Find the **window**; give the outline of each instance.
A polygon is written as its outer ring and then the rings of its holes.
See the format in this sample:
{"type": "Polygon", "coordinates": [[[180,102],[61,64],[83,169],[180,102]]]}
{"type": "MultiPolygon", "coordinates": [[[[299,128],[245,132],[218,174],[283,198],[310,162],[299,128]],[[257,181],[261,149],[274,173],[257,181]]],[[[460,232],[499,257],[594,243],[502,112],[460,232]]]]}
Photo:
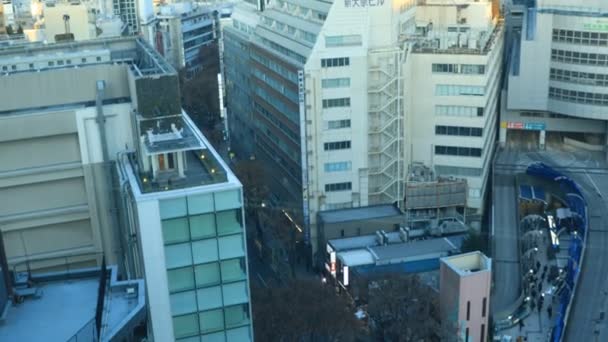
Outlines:
{"type": "Polygon", "coordinates": [[[608,74],[600,74],[583,72],[560,69],[552,68],[550,70],[550,79],[556,81],[595,86],[606,87],[608,86],[608,74]]]}
{"type": "Polygon", "coordinates": [[[189,290],[194,288],[194,275],[192,267],[186,267],[184,268],[176,269],[167,271],[168,279],[168,284],[170,293],[181,291],[189,290]]]}
{"type": "Polygon", "coordinates": [[[330,142],[324,143],[324,150],[327,151],[333,150],[350,149],[351,147],[351,141],[339,141],[337,142],[330,142]]]}
{"type": "Polygon", "coordinates": [[[353,164],[349,161],[345,161],[343,162],[334,162],[326,163],[324,164],[324,168],[325,172],[333,172],[350,171],[353,164]]]}
{"type": "Polygon", "coordinates": [[[163,239],[165,244],[184,242],[190,240],[190,233],[188,227],[188,222],[186,218],[179,218],[177,219],[162,220],[161,226],[162,224],[163,239]]]}
{"type": "Polygon", "coordinates": [[[477,157],[481,157],[482,153],[482,149],[480,148],[461,147],[453,146],[446,146],[437,145],[435,148],[435,155],[450,155],[454,156],[477,157]]]}
{"type": "Polygon", "coordinates": [[[481,324],[480,338],[480,342],[486,342],[485,337],[485,324],[481,324]]]}
{"type": "Polygon", "coordinates": [[[350,128],[351,126],[351,121],[350,119],[347,119],[343,120],[332,120],[326,121],[326,128],[329,129],[333,129],[350,128]]]}
{"type": "Polygon", "coordinates": [[[173,268],[177,268],[187,266],[192,264],[192,252],[190,243],[184,243],[180,244],[165,246],[165,255],[166,267],[169,269],[173,268]]]}
{"type": "Polygon", "coordinates": [[[96,56],[96,61],[99,62],[101,62],[102,58],[98,56],[97,58],[96,56]]]}
{"type": "Polygon", "coordinates": [[[72,63],[73,62],[69,59],[67,59],[66,62],[67,65],[71,65],[72,63]]]}
{"type": "Polygon", "coordinates": [[[5,71],[9,70],[8,69],[8,66],[4,65],[3,67],[2,65],[2,70],[5,71]]]}
{"type": "Polygon", "coordinates": [[[340,183],[334,183],[326,184],[325,187],[325,191],[327,192],[344,191],[351,190],[352,186],[352,182],[344,182],[340,183]]]}
{"type": "Polygon", "coordinates": [[[465,342],[468,342],[469,340],[469,329],[467,326],[465,333],[465,342]]]}
{"type": "Polygon", "coordinates": [[[82,58],[81,61],[82,63],[86,63],[87,62],[87,58],[82,58]]]}
{"type": "Polygon", "coordinates": [[[218,252],[217,241],[214,239],[210,239],[206,240],[201,240],[192,242],[192,255],[194,264],[198,264],[205,263],[217,260],[218,256],[218,252]]]}
{"type": "Polygon", "coordinates": [[[176,338],[179,338],[191,336],[198,334],[199,331],[197,315],[195,314],[191,314],[189,315],[181,316],[177,317],[173,317],[173,322],[174,334],[176,338]]]}
{"type": "Polygon", "coordinates": [[[220,269],[217,262],[214,262],[206,264],[198,265],[194,267],[194,276],[195,282],[197,287],[205,287],[214,285],[218,285],[220,282],[220,269]]]}
{"type": "Polygon", "coordinates": [[[215,218],[214,214],[210,213],[208,214],[198,215],[189,217],[190,227],[190,233],[193,240],[215,236],[216,232],[215,222],[215,218]]]}
{"type": "Polygon", "coordinates": [[[234,259],[221,261],[221,274],[223,282],[230,282],[240,280],[244,280],[246,277],[246,267],[244,258],[234,259]]]}
{"type": "Polygon", "coordinates": [[[216,310],[212,310],[199,313],[199,318],[201,330],[202,333],[208,333],[218,331],[224,329],[224,324],[223,311],[221,308],[216,310]]]}
{"type": "Polygon", "coordinates": [[[468,322],[470,319],[470,307],[471,305],[470,301],[467,301],[467,307],[466,318],[468,322]]]}
{"type": "Polygon", "coordinates": [[[225,235],[240,232],[242,229],[242,219],[240,210],[230,210],[216,213],[218,235],[225,235]]]}
{"type": "Polygon", "coordinates": [[[57,63],[58,66],[60,66],[64,65],[64,61],[62,60],[58,60],[57,63]]]}
{"type": "Polygon", "coordinates": [[[350,107],[350,98],[336,98],[332,99],[324,99],[322,100],[322,104],[323,108],[347,107],[350,107]]]}
{"type": "Polygon", "coordinates": [[[343,57],[339,58],[327,58],[321,59],[321,66],[324,68],[332,67],[336,67],[349,66],[350,62],[349,57],[343,57]]]}
{"type": "Polygon", "coordinates": [[[323,79],[322,82],[322,88],[338,88],[349,87],[350,85],[350,78],[334,78],[330,79],[323,79]]]}
{"type": "Polygon", "coordinates": [[[484,297],[482,303],[482,317],[485,317],[486,315],[486,311],[487,299],[488,298],[484,297]]]}
{"type": "Polygon", "coordinates": [[[34,64],[32,63],[30,63],[29,66],[30,69],[34,69],[34,64]]]}
{"type": "Polygon", "coordinates": [[[249,305],[247,304],[238,305],[225,308],[225,316],[226,326],[229,328],[238,326],[248,324],[250,320],[249,315],[249,305]]]}
{"type": "Polygon", "coordinates": [[[54,61],[48,61],[48,66],[52,66],[50,67],[54,66],[54,61]]]}
{"type": "Polygon", "coordinates": [[[485,92],[485,86],[475,86],[453,85],[436,85],[435,95],[440,96],[460,96],[458,95],[467,96],[484,96],[485,92]]]}

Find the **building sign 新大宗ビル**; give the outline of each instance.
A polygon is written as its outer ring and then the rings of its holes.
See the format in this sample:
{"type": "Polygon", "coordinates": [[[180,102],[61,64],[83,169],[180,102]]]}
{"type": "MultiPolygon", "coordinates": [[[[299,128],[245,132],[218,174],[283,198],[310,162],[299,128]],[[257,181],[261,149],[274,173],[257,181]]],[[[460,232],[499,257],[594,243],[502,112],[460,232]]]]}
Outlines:
{"type": "Polygon", "coordinates": [[[384,5],[385,1],[386,0],[344,0],[344,5],[346,8],[365,7],[378,7],[384,5]]]}
{"type": "Polygon", "coordinates": [[[501,121],[501,127],[504,128],[510,129],[525,130],[531,130],[542,131],[546,130],[546,126],[545,123],[531,122],[532,123],[514,122],[507,122],[503,121],[502,123],[501,121]]]}

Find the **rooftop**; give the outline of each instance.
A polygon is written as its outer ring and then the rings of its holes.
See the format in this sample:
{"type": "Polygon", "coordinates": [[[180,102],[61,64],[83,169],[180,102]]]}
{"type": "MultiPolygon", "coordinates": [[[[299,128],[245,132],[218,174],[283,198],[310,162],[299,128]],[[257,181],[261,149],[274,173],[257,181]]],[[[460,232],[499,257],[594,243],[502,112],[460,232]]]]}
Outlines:
{"type": "Polygon", "coordinates": [[[462,276],[474,273],[482,272],[491,271],[491,259],[486,256],[482,253],[478,251],[452,256],[441,258],[441,262],[448,266],[451,269],[462,276]]]}
{"type": "Polygon", "coordinates": [[[376,219],[386,217],[390,217],[403,215],[403,213],[395,206],[388,204],[386,205],[379,205],[335,210],[327,211],[323,211],[318,214],[321,222],[326,223],[334,223],[376,219]]]}
{"type": "MultiPolygon", "coordinates": [[[[22,303],[10,305],[5,319],[0,323],[0,341],[67,341],[75,337],[80,341],[96,341],[95,330],[95,321],[100,281],[99,268],[67,272],[62,274],[56,273],[40,275],[31,278],[34,283],[35,295],[29,297],[25,297],[22,303]]],[[[106,282],[101,324],[101,341],[107,341],[119,335],[122,329],[134,322],[140,323],[145,316],[145,292],[142,280],[126,281],[116,281],[116,267],[108,267],[109,277],[106,282]]]]}

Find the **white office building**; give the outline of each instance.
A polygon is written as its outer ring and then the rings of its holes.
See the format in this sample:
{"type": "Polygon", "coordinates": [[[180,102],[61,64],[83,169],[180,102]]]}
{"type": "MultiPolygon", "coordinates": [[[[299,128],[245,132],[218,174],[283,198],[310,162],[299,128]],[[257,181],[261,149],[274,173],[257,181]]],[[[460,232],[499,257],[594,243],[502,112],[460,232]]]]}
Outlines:
{"type": "Polygon", "coordinates": [[[512,12],[522,12],[521,27],[514,27],[511,41],[507,80],[506,99],[502,105],[500,131],[500,142],[509,145],[515,144],[533,148],[556,147],[566,145],[573,148],[602,152],[606,144],[608,96],[608,24],[608,2],[601,0],[540,0],[512,6],[512,12]]]}
{"type": "Polygon", "coordinates": [[[498,2],[489,0],[367,1],[346,0],[333,3],[301,76],[300,123],[304,127],[302,152],[304,200],[310,209],[305,213],[315,235],[316,213],[321,210],[404,201],[404,187],[408,166],[413,163],[421,163],[434,168],[436,174],[466,179],[468,186],[467,206],[478,211],[483,210],[483,201],[496,132],[497,106],[503,43],[503,26],[498,14],[498,2]]]}

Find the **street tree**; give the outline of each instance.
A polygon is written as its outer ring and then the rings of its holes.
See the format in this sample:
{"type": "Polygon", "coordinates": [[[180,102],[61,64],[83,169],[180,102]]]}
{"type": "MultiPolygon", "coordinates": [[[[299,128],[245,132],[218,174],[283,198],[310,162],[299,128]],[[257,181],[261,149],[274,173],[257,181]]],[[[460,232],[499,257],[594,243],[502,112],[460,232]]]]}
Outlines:
{"type": "Polygon", "coordinates": [[[488,253],[488,240],[486,234],[481,233],[471,229],[468,234],[464,239],[462,243],[461,250],[462,253],[466,253],[476,251],[480,251],[487,255],[488,253]]]}
{"type": "Polygon", "coordinates": [[[456,330],[448,327],[447,323],[441,324],[440,318],[439,295],[436,291],[421,282],[418,276],[412,275],[394,275],[378,279],[370,279],[368,283],[368,311],[372,328],[378,340],[395,342],[444,341],[453,341],[456,335],[456,330]]]}
{"type": "Polygon", "coordinates": [[[343,296],[337,295],[333,287],[324,285],[318,280],[300,280],[289,283],[287,286],[275,288],[265,288],[253,287],[252,292],[253,324],[254,328],[255,340],[260,341],[303,342],[329,342],[338,341],[343,342],[354,341],[356,336],[361,330],[362,324],[355,318],[353,308],[349,305],[349,301],[343,296]]]}

